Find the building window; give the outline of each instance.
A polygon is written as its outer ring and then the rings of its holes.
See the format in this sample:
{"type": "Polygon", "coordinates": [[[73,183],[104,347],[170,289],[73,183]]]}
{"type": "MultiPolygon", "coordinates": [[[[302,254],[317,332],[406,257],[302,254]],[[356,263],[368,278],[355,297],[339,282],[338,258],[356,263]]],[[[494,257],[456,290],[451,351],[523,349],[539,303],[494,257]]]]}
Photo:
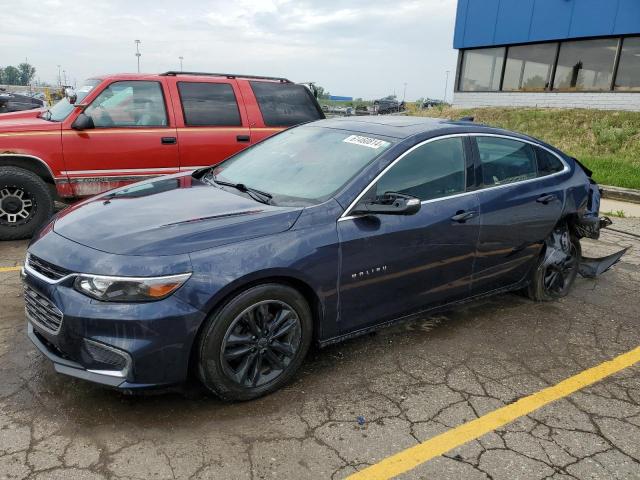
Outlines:
{"type": "Polygon", "coordinates": [[[615,89],[621,91],[640,91],[640,37],[630,37],[623,40],[618,71],[616,76],[615,89]]]}
{"type": "Polygon", "coordinates": [[[542,91],[549,87],[550,78],[557,48],[557,43],[547,43],[543,44],[537,44],[509,47],[507,54],[507,58],[503,83],[503,90],[542,91]]]}
{"type": "Polygon", "coordinates": [[[463,55],[459,89],[463,91],[495,91],[499,90],[501,73],[504,59],[505,49],[503,46],[498,48],[492,48],[465,50],[463,55]]]}
{"type": "Polygon", "coordinates": [[[562,42],[560,49],[554,83],[554,90],[577,91],[598,91],[610,89],[618,40],[614,39],[597,39],[593,40],[562,42]]]}

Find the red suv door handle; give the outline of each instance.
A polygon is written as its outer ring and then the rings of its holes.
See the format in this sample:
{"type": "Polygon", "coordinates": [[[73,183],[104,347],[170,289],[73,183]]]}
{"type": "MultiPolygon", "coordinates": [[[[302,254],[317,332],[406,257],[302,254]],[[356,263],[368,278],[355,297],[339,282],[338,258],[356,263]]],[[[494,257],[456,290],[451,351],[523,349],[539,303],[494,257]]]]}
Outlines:
{"type": "Polygon", "coordinates": [[[161,143],[164,144],[176,144],[177,142],[177,138],[175,137],[162,137],[161,139],[161,143]]]}
{"type": "Polygon", "coordinates": [[[250,135],[237,135],[236,140],[237,138],[237,142],[249,142],[250,140],[250,135]]]}

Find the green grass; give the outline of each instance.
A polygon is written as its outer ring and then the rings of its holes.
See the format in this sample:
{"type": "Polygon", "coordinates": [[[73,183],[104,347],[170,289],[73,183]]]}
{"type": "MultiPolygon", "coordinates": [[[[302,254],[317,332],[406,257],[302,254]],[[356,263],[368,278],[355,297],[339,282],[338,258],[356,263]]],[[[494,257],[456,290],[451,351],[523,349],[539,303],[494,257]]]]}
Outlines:
{"type": "Polygon", "coordinates": [[[455,119],[465,116],[474,116],[476,122],[524,133],[550,143],[568,154],[577,158],[594,172],[594,178],[599,184],[640,189],[640,112],[607,111],[582,109],[491,108],[462,109],[444,108],[436,108],[425,111],[417,111],[413,108],[411,114],[455,119]]]}

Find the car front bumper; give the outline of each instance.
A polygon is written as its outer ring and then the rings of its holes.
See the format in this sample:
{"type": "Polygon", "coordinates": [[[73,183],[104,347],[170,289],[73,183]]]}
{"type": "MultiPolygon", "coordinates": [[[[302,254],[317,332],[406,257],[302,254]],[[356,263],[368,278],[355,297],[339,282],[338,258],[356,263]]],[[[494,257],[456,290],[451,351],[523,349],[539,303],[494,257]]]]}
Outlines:
{"type": "Polygon", "coordinates": [[[27,272],[22,274],[26,294],[35,292],[40,303],[35,307],[57,311],[61,314],[60,327],[54,329],[31,310],[27,298],[25,311],[28,322],[28,335],[33,344],[52,362],[56,372],[104,385],[126,390],[164,386],[183,382],[187,377],[192,344],[205,315],[201,312],[173,295],[158,302],[140,303],[113,303],[96,301],[76,291],[73,287],[73,279],[55,284],[45,282],[27,272]]]}

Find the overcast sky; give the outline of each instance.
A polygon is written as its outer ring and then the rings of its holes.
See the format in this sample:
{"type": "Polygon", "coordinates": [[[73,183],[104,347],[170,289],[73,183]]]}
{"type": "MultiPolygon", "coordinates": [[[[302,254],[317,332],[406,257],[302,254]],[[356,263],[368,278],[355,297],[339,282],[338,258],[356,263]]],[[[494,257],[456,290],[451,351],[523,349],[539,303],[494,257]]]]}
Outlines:
{"type": "Polygon", "coordinates": [[[370,98],[378,98],[394,92],[401,98],[406,81],[408,101],[424,96],[443,98],[446,69],[451,71],[448,93],[450,99],[456,58],[452,45],[456,0],[290,0],[266,0],[216,1],[194,0],[171,1],[157,0],[69,1],[53,0],[0,0],[0,66],[21,63],[26,57],[37,69],[37,76],[43,81],[56,82],[59,63],[69,79],[78,81],[96,74],[136,71],[134,39],[141,39],[141,71],[160,72],[179,68],[179,56],[184,56],[184,70],[225,72],[285,76],[295,81],[314,81],[335,95],[370,98]]]}

